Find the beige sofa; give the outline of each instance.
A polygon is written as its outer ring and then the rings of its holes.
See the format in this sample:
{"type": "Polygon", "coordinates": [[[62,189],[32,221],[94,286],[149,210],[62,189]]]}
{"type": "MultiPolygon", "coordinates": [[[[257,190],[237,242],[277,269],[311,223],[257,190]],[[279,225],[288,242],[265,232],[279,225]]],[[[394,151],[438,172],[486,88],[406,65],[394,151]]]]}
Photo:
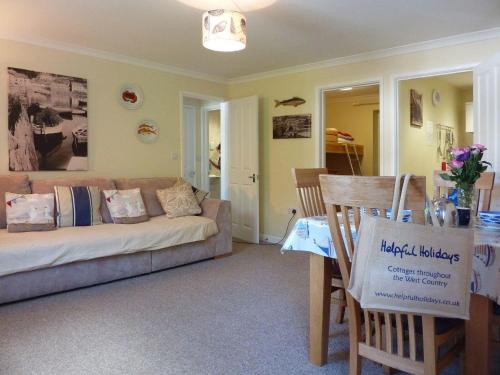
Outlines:
{"type": "Polygon", "coordinates": [[[172,186],[178,179],[173,177],[128,179],[84,178],[58,179],[41,179],[30,181],[26,175],[14,174],[0,177],[0,253],[0,303],[5,303],[149,273],[202,260],[226,255],[232,253],[231,228],[231,202],[214,199],[206,199],[201,203],[202,213],[199,217],[167,219],[156,197],[156,190],[172,186]],[[5,226],[5,192],[24,193],[52,193],[54,185],[87,186],[97,186],[103,189],[119,189],[140,188],[150,221],[138,224],[113,224],[106,206],[101,205],[101,213],[105,224],[93,227],[60,228],[55,231],[31,233],[7,233],[5,226]],[[190,235],[179,236],[184,231],[190,235]]]}

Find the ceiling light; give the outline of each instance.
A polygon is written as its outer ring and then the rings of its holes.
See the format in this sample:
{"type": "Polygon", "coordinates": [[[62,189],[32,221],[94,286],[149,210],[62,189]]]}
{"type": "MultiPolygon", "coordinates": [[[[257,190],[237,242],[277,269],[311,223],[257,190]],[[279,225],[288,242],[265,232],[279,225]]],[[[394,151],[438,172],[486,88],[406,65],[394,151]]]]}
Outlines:
{"type": "Polygon", "coordinates": [[[182,3],[188,6],[198,9],[204,10],[211,9],[221,9],[236,10],[244,12],[252,11],[268,7],[275,3],[278,0],[177,0],[182,3]]]}
{"type": "Polygon", "coordinates": [[[230,52],[243,50],[246,46],[246,17],[240,12],[232,10],[217,9],[208,11],[204,13],[202,18],[203,42],[203,46],[210,50],[222,52],[230,52]]]}
{"type": "Polygon", "coordinates": [[[353,87],[344,87],[339,89],[341,91],[349,91],[353,90],[353,87]]]}

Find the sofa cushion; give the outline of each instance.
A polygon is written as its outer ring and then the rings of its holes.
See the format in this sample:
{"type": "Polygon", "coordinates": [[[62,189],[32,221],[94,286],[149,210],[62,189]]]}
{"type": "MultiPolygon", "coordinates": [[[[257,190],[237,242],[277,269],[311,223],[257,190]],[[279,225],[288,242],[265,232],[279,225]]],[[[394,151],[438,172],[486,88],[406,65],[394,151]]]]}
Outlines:
{"type": "Polygon", "coordinates": [[[114,180],[117,189],[127,189],[140,188],[143,199],[147,212],[150,217],[154,217],[162,215],[166,215],[156,195],[156,191],[159,190],[171,187],[180,179],[176,177],[157,177],[155,178],[123,178],[114,180]]]}
{"type": "MultiPolygon", "coordinates": [[[[75,177],[61,179],[45,179],[33,180],[31,183],[31,188],[33,193],[50,193],[54,192],[54,186],[97,186],[100,190],[111,189],[116,189],[113,180],[104,178],[92,177],[85,177],[81,178],[75,177]]],[[[101,204],[100,212],[104,223],[113,223],[112,219],[106,204],[101,204]]],[[[101,199],[103,202],[104,198],[101,194],[101,199]]]]}
{"type": "Polygon", "coordinates": [[[167,217],[172,218],[184,216],[197,215],[201,213],[202,211],[194,194],[190,185],[184,181],[180,181],[173,186],[173,187],[157,190],[157,196],[167,217]]]}
{"type": "Polygon", "coordinates": [[[148,215],[147,215],[141,194],[140,189],[136,188],[137,189],[119,190],[104,190],[105,202],[108,207],[114,223],[117,224],[134,224],[150,220],[148,215]]]}
{"type": "Polygon", "coordinates": [[[59,228],[56,232],[31,232],[20,235],[13,233],[8,233],[6,229],[0,230],[0,276],[54,266],[57,265],[115,255],[164,249],[172,246],[204,240],[218,232],[217,225],[214,220],[200,216],[190,216],[171,219],[161,215],[146,222],[132,225],[122,224],[107,224],[92,226],[59,228]]]}
{"type": "Polygon", "coordinates": [[[56,205],[56,212],[57,210],[56,221],[58,227],[79,226],[86,226],[102,224],[102,218],[100,213],[101,199],[101,192],[99,188],[95,186],[54,186],[56,205]]]}
{"type": "MultiPolygon", "coordinates": [[[[6,175],[0,176],[0,229],[6,228],[6,213],[5,194],[6,192],[22,194],[27,194],[31,193],[30,185],[28,176],[26,175],[12,174],[14,175],[6,175]]],[[[53,191],[49,191],[49,193],[53,191]]]]}
{"type": "Polygon", "coordinates": [[[55,230],[54,219],[54,208],[53,204],[54,198],[54,194],[25,194],[5,193],[7,221],[7,228],[8,232],[21,232],[55,230]]]}

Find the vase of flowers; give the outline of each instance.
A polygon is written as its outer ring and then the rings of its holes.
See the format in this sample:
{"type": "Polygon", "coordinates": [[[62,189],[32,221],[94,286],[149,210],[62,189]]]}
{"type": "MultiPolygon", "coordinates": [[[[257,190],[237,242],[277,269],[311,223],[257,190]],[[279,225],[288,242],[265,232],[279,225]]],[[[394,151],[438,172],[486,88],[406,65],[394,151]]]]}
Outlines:
{"type": "Polygon", "coordinates": [[[453,181],[456,185],[458,196],[458,204],[457,208],[458,216],[458,225],[469,225],[471,214],[471,209],[473,205],[474,189],[474,185],[480,177],[481,173],[485,171],[490,163],[482,160],[483,154],[486,149],[482,144],[474,144],[470,146],[462,148],[457,147],[451,148],[451,157],[448,163],[450,169],[450,173],[441,173],[440,175],[444,180],[453,181]]]}

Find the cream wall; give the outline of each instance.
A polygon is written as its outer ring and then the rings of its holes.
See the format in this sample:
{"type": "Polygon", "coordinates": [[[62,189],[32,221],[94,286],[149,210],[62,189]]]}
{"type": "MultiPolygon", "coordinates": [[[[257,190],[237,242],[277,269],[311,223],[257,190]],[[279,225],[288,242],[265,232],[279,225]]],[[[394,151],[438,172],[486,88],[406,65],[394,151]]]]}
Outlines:
{"type": "MultiPolygon", "coordinates": [[[[461,90],[461,120],[463,125],[464,131],[465,129],[465,117],[466,119],[465,110],[465,103],[474,101],[473,100],[473,88],[466,88],[461,90]]],[[[463,142],[460,146],[464,146],[473,144],[474,143],[473,138],[473,134],[475,133],[469,133],[465,132],[463,142]]]]}
{"type": "Polygon", "coordinates": [[[465,126],[464,122],[462,91],[458,88],[437,77],[431,77],[400,81],[399,92],[399,111],[400,115],[399,132],[399,171],[427,177],[427,192],[432,195],[432,185],[433,171],[441,169],[441,159],[437,156],[438,138],[437,124],[453,127],[456,138],[455,145],[462,145],[465,141],[465,126]],[[423,126],[419,127],[410,125],[410,92],[412,88],[422,95],[423,109],[423,126]],[[441,102],[436,105],[432,105],[432,90],[438,90],[441,95],[441,102]],[[426,129],[429,121],[432,121],[432,139],[426,140],[426,129]]]}
{"type": "Polygon", "coordinates": [[[394,141],[394,81],[397,76],[408,76],[413,73],[435,71],[474,65],[500,51],[500,38],[483,41],[433,49],[383,58],[368,61],[324,68],[254,80],[247,82],[233,83],[229,85],[229,98],[236,98],[258,94],[260,107],[260,217],[261,233],[278,236],[284,232],[289,217],[287,207],[298,207],[290,173],[291,167],[312,167],[317,165],[316,143],[318,135],[318,114],[316,110],[316,91],[318,87],[329,85],[340,85],[381,79],[383,83],[383,98],[381,116],[382,139],[381,156],[383,163],[382,175],[393,174],[395,164],[394,141]],[[313,113],[313,139],[272,140],[272,116],[294,113],[313,113]],[[282,107],[274,108],[274,99],[285,99],[298,95],[306,100],[306,104],[295,109],[282,107]]]}
{"type": "MultiPolygon", "coordinates": [[[[16,42],[0,40],[0,87],[7,88],[7,66],[80,77],[88,79],[88,94],[89,154],[89,172],[35,172],[29,173],[32,178],[63,177],[89,175],[114,177],[121,176],[178,176],[181,172],[180,91],[194,92],[207,95],[225,97],[227,86],[210,82],[137,66],[114,62],[78,54],[49,49],[16,42]],[[144,94],[144,104],[139,110],[127,110],[118,103],[118,92],[123,83],[135,83],[142,87],[144,94]],[[140,143],[135,134],[136,124],[143,119],[151,119],[156,121],[160,130],[160,136],[157,142],[150,144],[140,143]],[[178,160],[171,159],[172,153],[178,153],[178,160]]],[[[8,173],[7,130],[7,95],[4,90],[0,102],[0,108],[4,130],[0,132],[0,173],[8,173]]]]}
{"type": "Polygon", "coordinates": [[[350,133],[354,138],[354,144],[359,144],[364,146],[364,155],[362,159],[361,168],[364,176],[374,175],[374,162],[373,127],[374,111],[379,109],[379,104],[353,105],[356,103],[371,103],[378,101],[378,97],[355,96],[355,97],[337,99],[327,98],[325,101],[325,126],[337,128],[340,131],[344,131],[350,133]]]}

